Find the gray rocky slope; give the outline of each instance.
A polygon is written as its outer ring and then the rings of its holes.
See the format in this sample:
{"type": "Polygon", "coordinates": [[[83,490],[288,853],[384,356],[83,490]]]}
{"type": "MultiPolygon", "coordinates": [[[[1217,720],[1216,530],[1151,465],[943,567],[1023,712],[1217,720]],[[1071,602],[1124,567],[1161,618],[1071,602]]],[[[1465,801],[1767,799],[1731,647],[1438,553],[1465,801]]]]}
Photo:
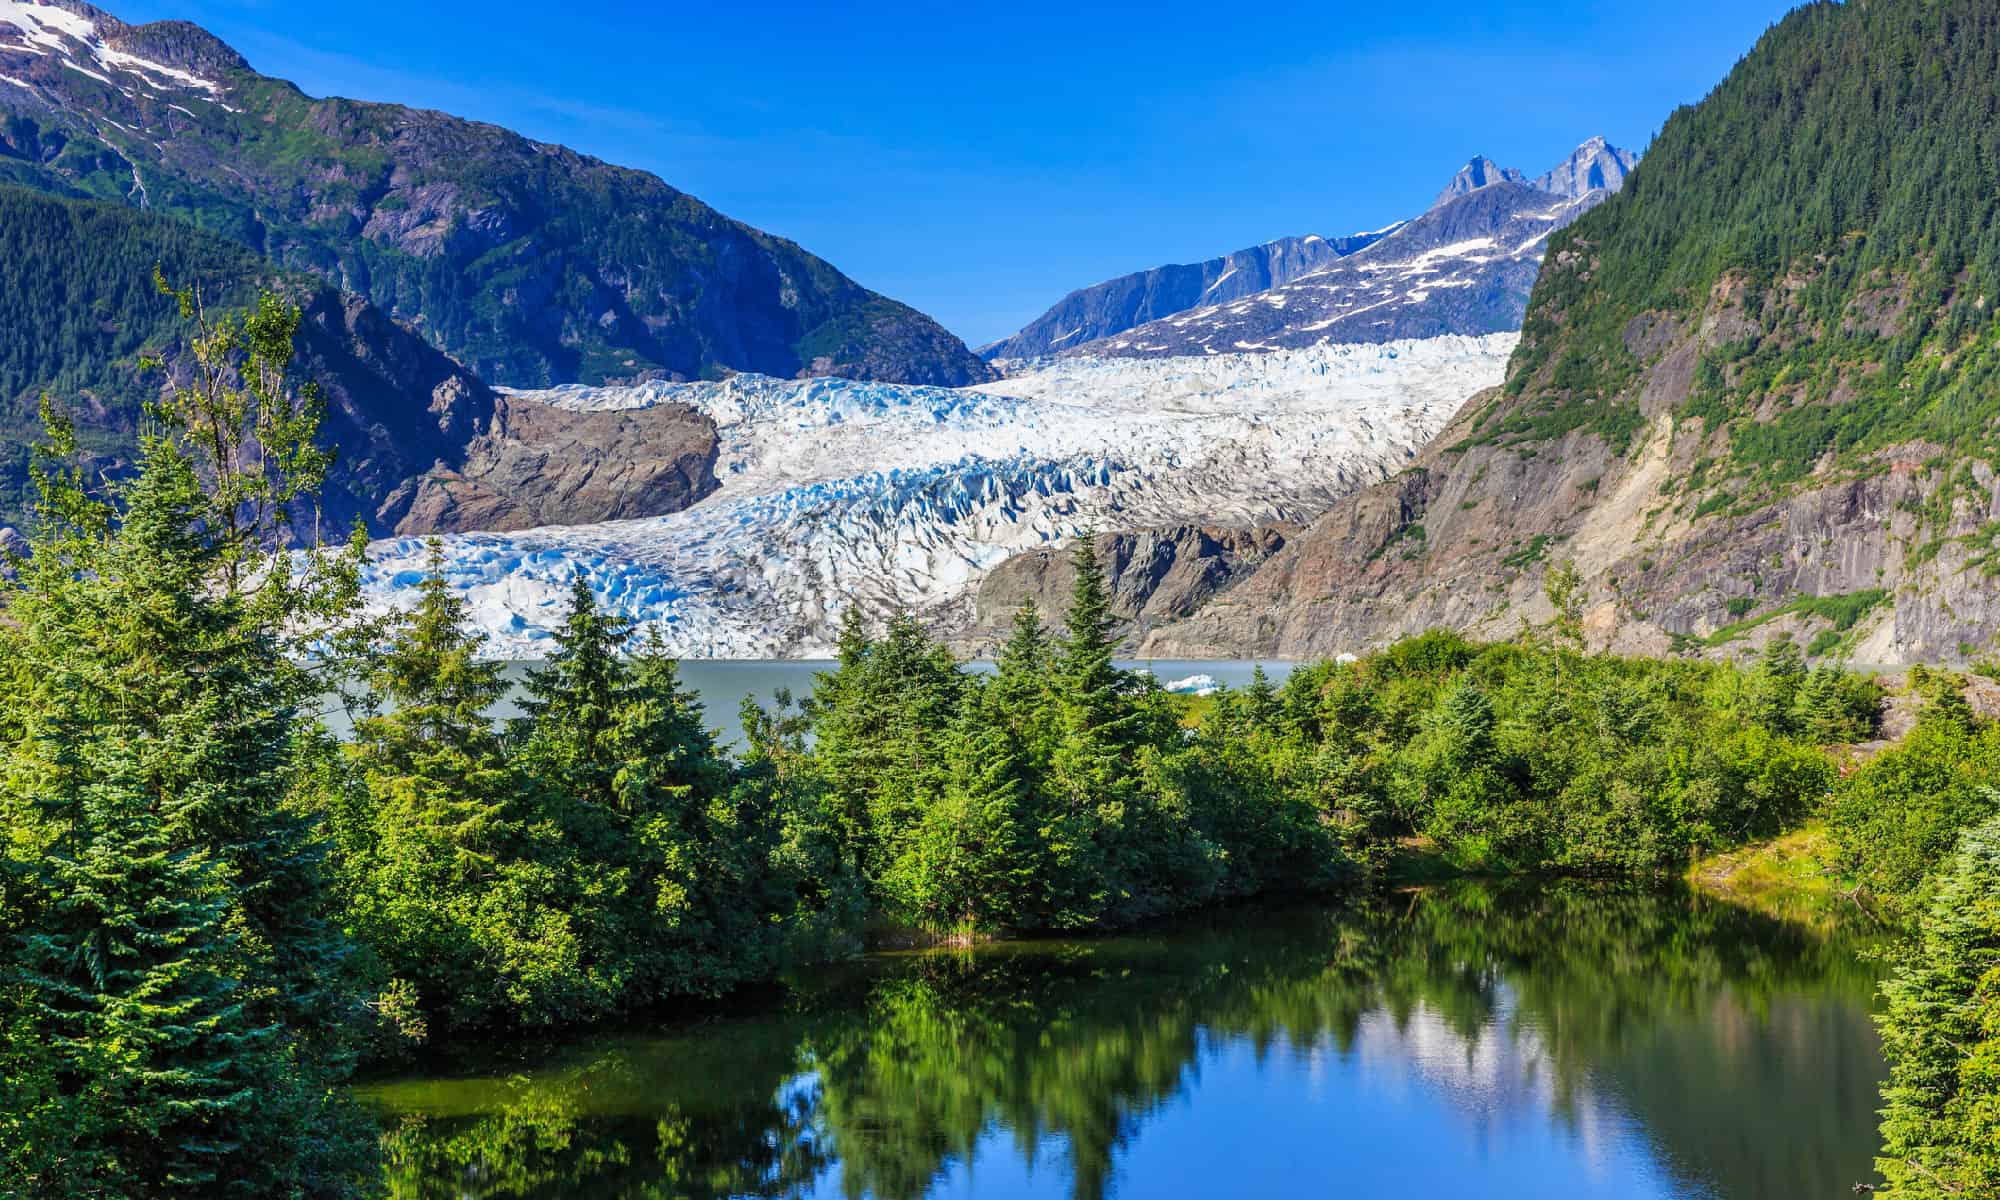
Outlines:
{"type": "Polygon", "coordinates": [[[1286,238],[1199,263],[1156,267],[1074,291],[1016,334],[981,348],[986,359],[1029,359],[1055,354],[1157,356],[1254,350],[1329,341],[1383,341],[1445,333],[1488,333],[1517,329],[1540,256],[1540,243],[1522,244],[1566,222],[1618,189],[1638,158],[1596,136],[1537,179],[1478,155],[1457,173],[1424,215],[1377,231],[1330,239],[1314,235],[1286,238]],[[1395,289],[1388,285],[1429,279],[1439,286],[1395,289]],[[1479,246],[1453,245],[1491,237],[1479,246]]]}
{"type": "Polygon", "coordinates": [[[1450,334],[1476,335],[1519,330],[1550,236],[1618,191],[1636,159],[1597,138],[1536,180],[1478,157],[1460,171],[1432,208],[1366,247],[1269,290],[1227,302],[1211,302],[1063,352],[1100,357],[1169,357],[1296,348],[1324,341],[1377,343],[1450,334]]]}

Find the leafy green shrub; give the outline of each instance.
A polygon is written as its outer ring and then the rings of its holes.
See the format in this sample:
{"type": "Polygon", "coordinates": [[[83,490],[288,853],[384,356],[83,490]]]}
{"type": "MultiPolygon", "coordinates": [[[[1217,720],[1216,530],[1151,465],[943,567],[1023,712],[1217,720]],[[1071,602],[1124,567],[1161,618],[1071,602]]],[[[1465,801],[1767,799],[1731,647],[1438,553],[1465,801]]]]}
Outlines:
{"type": "Polygon", "coordinates": [[[1906,739],[1863,765],[1837,794],[1829,817],[1842,871],[1867,887],[1890,917],[1912,918],[1930,902],[1929,872],[1948,857],[1963,830],[2000,810],[1988,785],[2000,778],[2000,726],[1975,719],[1955,693],[1945,692],[1926,709],[1906,739]]]}

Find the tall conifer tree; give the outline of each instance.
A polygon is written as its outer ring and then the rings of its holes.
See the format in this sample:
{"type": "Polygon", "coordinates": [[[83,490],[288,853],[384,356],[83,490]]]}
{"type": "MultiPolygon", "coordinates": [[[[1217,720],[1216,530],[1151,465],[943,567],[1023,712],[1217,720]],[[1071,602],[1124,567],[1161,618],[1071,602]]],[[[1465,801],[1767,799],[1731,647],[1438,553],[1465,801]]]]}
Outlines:
{"type": "MultiPolygon", "coordinates": [[[[76,1152],[114,1172],[134,1172],[131,1194],[338,1191],[355,1181],[357,1147],[334,1085],[346,1069],[354,1005],[344,940],[329,918],[331,893],[299,763],[315,742],[299,713],[319,684],[307,666],[311,643],[345,615],[356,589],[355,554],[281,555],[280,545],[325,472],[325,454],[316,448],[317,398],[285,378],[299,310],[267,295],[247,318],[210,319],[191,291],[177,296],[193,327],[179,380],[150,411],[138,475],[96,495],[74,468],[40,466],[32,551],[15,573],[0,654],[8,680],[0,704],[0,798],[12,835],[14,898],[25,925],[14,993],[39,1011],[54,1048],[46,1076],[65,1092],[131,1105],[131,1119],[106,1120],[76,1152]]],[[[53,461],[71,459],[77,447],[61,415],[45,407],[53,461]]]]}

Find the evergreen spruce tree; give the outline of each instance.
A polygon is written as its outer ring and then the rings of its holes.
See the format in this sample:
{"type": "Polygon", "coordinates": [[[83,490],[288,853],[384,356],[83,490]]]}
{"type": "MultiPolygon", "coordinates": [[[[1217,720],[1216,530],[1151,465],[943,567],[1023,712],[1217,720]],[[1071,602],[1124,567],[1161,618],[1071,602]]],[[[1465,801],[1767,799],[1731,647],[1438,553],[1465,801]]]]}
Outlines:
{"type": "Polygon", "coordinates": [[[508,688],[499,664],[477,659],[485,637],[469,626],[463,603],[445,577],[441,542],[431,541],[429,568],[413,608],[397,617],[369,679],[376,712],[359,722],[349,750],[371,804],[368,830],[349,840],[358,847],[347,865],[350,921],[393,978],[413,988],[429,1029],[565,1025],[596,1018],[610,1009],[623,982],[588,954],[590,914],[578,908],[577,855],[561,824],[542,813],[488,714],[508,688]]]}
{"type": "Polygon", "coordinates": [[[1,809],[8,823],[6,889],[22,952],[2,984],[51,1041],[37,1068],[77,1120],[67,1161],[129,1176],[128,1195],[338,1193],[355,1186],[361,1170],[359,1131],[335,1088],[351,1063],[350,1025],[358,1005],[346,941],[331,919],[332,896],[309,778],[299,769],[314,739],[300,712],[319,687],[311,646],[347,615],[358,587],[358,553],[281,549],[323,477],[328,456],[313,444],[320,410],[314,390],[286,379],[299,310],[267,295],[247,317],[211,319],[190,290],[176,295],[193,327],[179,382],[151,407],[137,475],[95,494],[73,465],[77,442],[63,417],[45,404],[50,444],[39,467],[30,555],[16,567],[0,632],[1,809]]]}
{"type": "Polygon", "coordinates": [[[1079,539],[1071,555],[1075,581],[1051,678],[1058,711],[1061,744],[1057,752],[1057,774],[1075,802],[1090,803],[1094,796],[1112,802],[1123,785],[1138,732],[1138,716],[1126,695],[1132,683],[1129,674],[1115,666],[1116,634],[1110,599],[1096,553],[1094,535],[1087,534],[1079,539]]]}
{"type": "Polygon", "coordinates": [[[769,896],[766,862],[777,833],[760,791],[738,791],[733,767],[703,723],[701,706],[680,679],[677,662],[666,653],[656,627],[633,657],[615,702],[606,747],[612,768],[611,803],[626,837],[613,864],[630,878],[619,937],[633,958],[639,999],[688,994],[717,995],[748,978],[759,977],[777,966],[777,919],[784,914],[783,902],[769,896]]]}
{"type": "Polygon", "coordinates": [[[837,668],[817,676],[807,708],[815,745],[813,760],[821,766],[821,783],[839,818],[843,837],[864,874],[874,865],[874,842],[869,809],[883,765],[879,730],[874,711],[875,697],[868,666],[875,647],[858,606],[846,608],[838,638],[837,668]]]}
{"type": "Polygon", "coordinates": [[[1807,677],[1803,656],[1790,634],[1782,634],[1766,644],[1752,678],[1750,696],[1751,718],[1770,732],[1782,735],[1794,732],[1797,725],[1796,707],[1801,689],[1807,677]]]}
{"type": "Polygon", "coordinates": [[[1028,790],[1007,728],[986,719],[991,707],[971,701],[964,705],[944,745],[944,778],[937,798],[922,813],[917,827],[889,871],[885,889],[905,918],[930,929],[976,933],[1002,931],[1042,917],[1034,905],[1035,857],[1027,845],[1020,810],[1028,790]]]}
{"type": "Polygon", "coordinates": [[[1884,1090],[1883,1148],[1876,1164],[1888,1183],[1878,1194],[1901,1200],[2000,1195],[2000,819],[1969,830],[1945,869],[1911,956],[1882,988],[1889,1004],[1879,1019],[1891,1073],[1884,1090]]]}
{"type": "Polygon", "coordinates": [[[113,1194],[158,1196],[268,1193],[282,1188],[290,1146],[256,1146],[257,1135],[271,1129],[264,1107],[284,1091],[274,1027],[257,1027],[229,970],[233,947],[226,871],[202,850],[176,850],[153,809],[158,797],[144,782],[144,767],[131,752],[98,750],[89,782],[41,798],[65,829],[44,860],[47,911],[25,940],[20,975],[36,995],[37,1026],[66,1064],[57,1079],[107,1117],[86,1160],[100,1174],[88,1183],[113,1194]]]}
{"type": "Polygon", "coordinates": [[[1037,605],[1031,598],[1016,612],[1009,637],[998,658],[994,680],[985,693],[988,708],[997,720],[1003,721],[1020,743],[1032,747],[1045,746],[1048,737],[1052,645],[1037,605]]]}
{"type": "Polygon", "coordinates": [[[562,627],[554,634],[555,649],[543,668],[528,672],[519,703],[525,715],[513,725],[516,739],[532,768],[558,781],[579,798],[608,807],[614,766],[606,744],[626,682],[618,651],[630,631],[630,622],[602,611],[581,572],[572,581],[570,606],[562,627]]]}
{"type": "Polygon", "coordinates": [[[964,676],[944,648],[933,644],[913,617],[902,612],[890,621],[886,635],[871,653],[867,675],[871,739],[879,748],[879,771],[867,805],[871,845],[877,848],[881,868],[886,871],[917,832],[924,812],[938,799],[944,776],[944,742],[956,713],[964,676]]]}
{"type": "Polygon", "coordinates": [[[1090,924],[1127,889],[1136,866],[1121,839],[1138,791],[1133,759],[1140,732],[1139,714],[1126,695],[1131,678],[1114,664],[1116,638],[1109,597],[1095,549],[1095,534],[1085,533],[1071,552],[1075,580],[1051,676],[1056,735],[1044,789],[1038,833],[1050,860],[1051,908],[1059,925],[1090,924]]]}
{"type": "Polygon", "coordinates": [[[1253,669],[1252,683],[1244,692],[1245,717],[1248,723],[1248,734],[1253,736],[1259,731],[1272,731],[1281,716],[1277,690],[1271,683],[1262,665],[1258,663],[1253,669]]]}
{"type": "Polygon", "coordinates": [[[357,723],[353,754],[384,810],[384,827],[424,832],[453,861],[457,873],[468,878],[490,865],[504,841],[513,780],[489,712],[508,691],[501,664],[477,659],[486,636],[469,625],[464,604],[447,579],[441,539],[430,539],[428,565],[415,606],[395,618],[387,644],[370,674],[375,713],[357,723]]]}

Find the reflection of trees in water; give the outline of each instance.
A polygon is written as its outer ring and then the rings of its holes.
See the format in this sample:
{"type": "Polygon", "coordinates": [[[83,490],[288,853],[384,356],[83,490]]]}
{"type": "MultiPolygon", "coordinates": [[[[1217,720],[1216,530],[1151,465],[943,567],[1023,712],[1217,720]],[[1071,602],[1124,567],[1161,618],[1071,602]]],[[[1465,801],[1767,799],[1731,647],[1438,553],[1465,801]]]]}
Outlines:
{"type": "Polygon", "coordinates": [[[386,1138],[395,1196],[790,1196],[812,1190],[838,1161],[843,1192],[899,1200],[921,1196],[998,1129],[1030,1163],[1055,1158],[1071,1169],[1076,1197],[1104,1196],[1119,1151],[1182,1086],[1205,1041],[1244,1042],[1261,1056],[1285,1045],[1347,1055],[1374,1030],[1458,1046],[1466,1062],[1448,1069],[1497,1075],[1464,1092],[1511,1111],[1532,1106],[1576,1129],[1594,1120],[1614,1092],[1683,1183],[1712,1185],[1719,1195],[1816,1194],[1866,1176],[1875,1092],[1865,1012],[1872,977],[1844,950],[1738,910],[1671,897],[1579,886],[1512,889],[1468,885],[1342,908],[1223,913],[1155,936],[911,957],[806,986],[779,1015],[665,1043],[634,1042],[576,1066],[496,1085],[462,1101],[420,1094],[396,1104],[442,1114],[396,1126],[386,1138]]]}

